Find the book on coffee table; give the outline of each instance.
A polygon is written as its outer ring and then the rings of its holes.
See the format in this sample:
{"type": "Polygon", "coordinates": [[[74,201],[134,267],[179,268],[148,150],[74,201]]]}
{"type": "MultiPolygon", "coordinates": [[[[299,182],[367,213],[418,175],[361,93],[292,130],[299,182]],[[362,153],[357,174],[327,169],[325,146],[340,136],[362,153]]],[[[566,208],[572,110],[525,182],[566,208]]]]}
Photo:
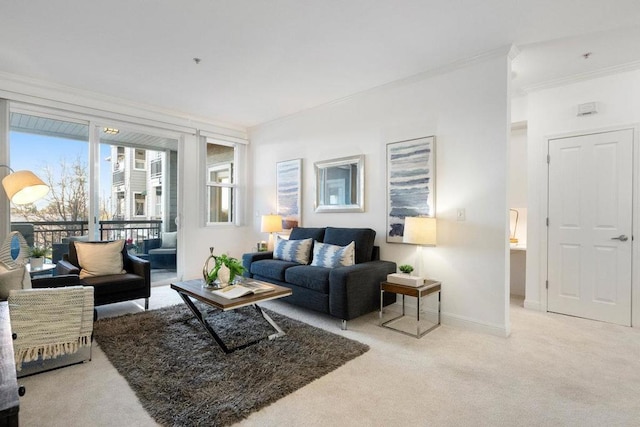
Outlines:
{"type": "Polygon", "coordinates": [[[274,288],[266,284],[261,283],[254,281],[248,281],[241,284],[231,285],[219,290],[211,291],[215,294],[225,298],[230,299],[238,298],[245,295],[262,293],[272,291],[274,288]]]}

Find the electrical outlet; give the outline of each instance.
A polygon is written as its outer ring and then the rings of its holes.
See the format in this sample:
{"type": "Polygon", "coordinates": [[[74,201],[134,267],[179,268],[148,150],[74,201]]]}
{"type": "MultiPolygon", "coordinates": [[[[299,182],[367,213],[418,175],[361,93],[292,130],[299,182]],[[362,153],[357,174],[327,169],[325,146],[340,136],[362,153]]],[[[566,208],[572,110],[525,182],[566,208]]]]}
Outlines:
{"type": "Polygon", "coordinates": [[[458,208],[457,211],[457,221],[465,221],[466,219],[466,213],[464,208],[458,208]]]}

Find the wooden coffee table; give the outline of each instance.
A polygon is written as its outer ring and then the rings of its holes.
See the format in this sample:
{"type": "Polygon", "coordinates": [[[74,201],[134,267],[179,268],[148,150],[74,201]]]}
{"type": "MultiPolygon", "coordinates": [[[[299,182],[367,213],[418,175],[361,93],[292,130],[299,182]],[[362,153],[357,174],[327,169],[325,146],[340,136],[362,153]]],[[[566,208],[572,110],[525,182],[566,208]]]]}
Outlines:
{"type": "Polygon", "coordinates": [[[198,279],[171,284],[171,288],[177,291],[180,296],[206,330],[223,350],[227,354],[240,349],[245,348],[267,338],[270,340],[284,336],[285,333],[257,304],[266,301],[281,298],[292,294],[291,289],[276,285],[251,279],[253,281],[266,284],[274,289],[272,291],[256,294],[248,295],[233,299],[229,299],[221,297],[213,293],[211,289],[203,287],[203,280],[198,279]],[[268,336],[230,349],[222,340],[207,321],[200,310],[193,303],[192,298],[212,307],[225,311],[233,310],[242,307],[249,306],[253,306],[274,329],[277,332],[268,336]]]}

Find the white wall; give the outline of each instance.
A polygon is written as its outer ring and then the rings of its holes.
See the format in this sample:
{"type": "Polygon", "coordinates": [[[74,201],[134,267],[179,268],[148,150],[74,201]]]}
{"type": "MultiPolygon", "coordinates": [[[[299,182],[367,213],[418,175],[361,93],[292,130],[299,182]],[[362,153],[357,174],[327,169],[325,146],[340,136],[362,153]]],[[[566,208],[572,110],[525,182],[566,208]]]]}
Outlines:
{"type": "Polygon", "coordinates": [[[442,306],[443,322],[476,329],[504,336],[509,334],[508,295],[508,215],[507,190],[509,153],[508,136],[510,125],[508,91],[509,61],[506,54],[486,59],[437,76],[410,79],[366,92],[343,101],[321,107],[251,129],[250,134],[253,159],[253,205],[251,209],[253,219],[252,242],[264,237],[259,232],[259,215],[275,211],[275,165],[277,161],[303,158],[303,226],[371,227],[377,231],[376,244],[381,246],[382,259],[414,264],[415,246],[385,243],[386,211],[386,143],[432,135],[436,135],[436,213],[438,220],[438,247],[424,249],[426,275],[443,281],[442,306]],[[365,193],[366,209],[365,213],[317,214],[313,212],[314,189],[313,162],[357,154],[365,154],[366,185],[365,193]],[[456,222],[456,208],[466,208],[466,222],[456,222]]]}
{"type": "MultiPolygon", "coordinates": [[[[548,137],[575,132],[585,132],[616,127],[626,127],[640,122],[640,69],[552,88],[531,93],[528,97],[528,110],[529,168],[528,172],[529,200],[528,219],[527,284],[525,306],[546,311],[546,291],[544,285],[546,278],[546,196],[547,174],[546,158],[548,137]],[[597,115],[577,117],[577,104],[596,101],[600,110],[597,115]]],[[[633,276],[633,325],[640,325],[640,288],[636,274],[633,276]]],[[[636,239],[634,243],[634,264],[637,268],[640,264],[638,254],[636,239]]],[[[637,204],[635,205],[634,224],[639,225],[637,204]]],[[[634,143],[636,156],[638,152],[638,136],[636,131],[634,143]]],[[[635,185],[637,191],[639,181],[635,185]]]]}
{"type": "MultiPolygon", "coordinates": [[[[181,163],[181,173],[179,177],[179,196],[182,200],[180,215],[181,247],[188,248],[184,251],[179,250],[177,255],[181,257],[184,273],[182,278],[187,279],[201,278],[203,265],[210,252],[209,247],[215,247],[215,254],[227,253],[239,259],[244,253],[253,251],[255,247],[255,239],[247,236],[246,201],[250,196],[246,191],[246,178],[242,178],[245,183],[240,190],[240,199],[246,202],[238,207],[238,213],[240,217],[240,225],[227,225],[205,226],[205,211],[207,204],[203,184],[205,175],[203,171],[204,166],[201,162],[204,155],[202,143],[194,135],[190,135],[184,141],[182,155],[179,159],[181,163]]],[[[250,164],[247,160],[239,162],[250,164]]]]}

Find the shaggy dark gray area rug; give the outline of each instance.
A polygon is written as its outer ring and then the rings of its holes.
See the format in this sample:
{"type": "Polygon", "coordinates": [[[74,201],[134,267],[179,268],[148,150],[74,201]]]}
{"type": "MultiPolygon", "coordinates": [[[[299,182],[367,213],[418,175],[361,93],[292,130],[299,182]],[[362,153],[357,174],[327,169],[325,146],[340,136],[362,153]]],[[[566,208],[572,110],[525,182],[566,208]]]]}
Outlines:
{"type": "MultiPolygon", "coordinates": [[[[100,347],[114,366],[126,379],[137,395],[145,409],[159,424],[169,426],[219,426],[232,424],[335,369],[368,350],[368,346],[325,331],[272,312],[267,312],[286,333],[284,337],[273,340],[265,340],[230,354],[224,353],[184,304],[156,310],[99,320],[94,325],[94,335],[100,347]]],[[[227,345],[238,345],[271,334],[273,330],[254,308],[248,307],[224,313],[217,310],[206,310],[199,305],[206,312],[209,321],[227,345]]]]}

